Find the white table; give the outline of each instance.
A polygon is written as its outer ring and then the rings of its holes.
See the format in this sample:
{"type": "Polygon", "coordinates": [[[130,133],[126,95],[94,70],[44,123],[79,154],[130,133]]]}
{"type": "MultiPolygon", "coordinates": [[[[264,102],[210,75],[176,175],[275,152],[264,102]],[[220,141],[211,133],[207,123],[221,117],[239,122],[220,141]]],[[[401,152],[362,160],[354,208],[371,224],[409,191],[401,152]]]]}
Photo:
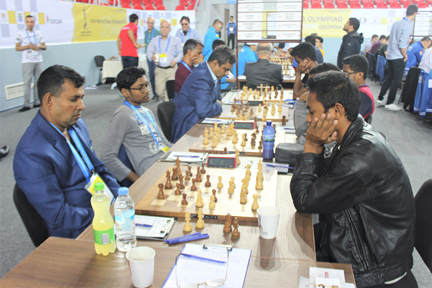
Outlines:
{"type": "MultiPolygon", "coordinates": [[[[120,59],[116,59],[118,60],[106,60],[103,62],[102,75],[102,83],[106,82],[106,78],[115,78],[118,74],[123,68],[122,63],[120,59]]],[[[143,55],[139,55],[139,63],[138,67],[142,68],[146,71],[146,75],[148,72],[148,68],[146,54],[141,54],[143,55]]]]}

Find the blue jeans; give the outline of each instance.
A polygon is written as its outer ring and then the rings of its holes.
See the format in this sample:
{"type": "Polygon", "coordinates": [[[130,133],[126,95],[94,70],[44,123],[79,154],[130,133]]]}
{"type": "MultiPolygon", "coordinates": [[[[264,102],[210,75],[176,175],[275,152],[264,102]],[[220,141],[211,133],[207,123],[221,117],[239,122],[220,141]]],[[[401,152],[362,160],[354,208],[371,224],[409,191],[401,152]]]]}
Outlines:
{"type": "Polygon", "coordinates": [[[154,61],[150,61],[147,59],[149,79],[150,83],[151,81],[152,90],[154,94],[154,96],[158,96],[156,92],[155,85],[155,71],[156,65],[154,61]]]}
{"type": "Polygon", "coordinates": [[[122,56],[121,58],[123,66],[123,70],[124,69],[128,67],[138,67],[139,62],[139,58],[137,57],[126,56],[122,56]]]}
{"type": "Polygon", "coordinates": [[[401,59],[387,60],[387,73],[381,89],[380,93],[378,97],[379,100],[383,100],[383,98],[389,88],[390,89],[387,100],[386,105],[392,104],[395,100],[398,87],[401,85],[406,62],[405,63],[402,57],[401,59]]]}

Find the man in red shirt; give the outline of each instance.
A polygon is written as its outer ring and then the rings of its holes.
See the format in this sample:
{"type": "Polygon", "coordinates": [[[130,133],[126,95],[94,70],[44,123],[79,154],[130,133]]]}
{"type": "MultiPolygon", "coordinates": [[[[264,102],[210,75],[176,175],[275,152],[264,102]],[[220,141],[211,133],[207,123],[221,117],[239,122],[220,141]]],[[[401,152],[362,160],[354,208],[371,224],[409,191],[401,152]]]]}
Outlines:
{"type": "Polygon", "coordinates": [[[135,14],[131,14],[129,17],[130,23],[125,26],[121,29],[119,37],[117,41],[118,50],[122,60],[123,68],[125,68],[133,66],[137,67],[139,62],[138,54],[137,49],[145,47],[137,42],[137,32],[138,28],[137,26],[139,17],[135,14]]]}
{"type": "Polygon", "coordinates": [[[190,39],[185,42],[183,49],[183,54],[184,56],[181,61],[175,75],[175,91],[177,96],[180,92],[181,88],[183,84],[192,71],[194,66],[198,65],[200,63],[204,61],[203,57],[202,52],[204,44],[198,40],[194,39],[190,39]]]}

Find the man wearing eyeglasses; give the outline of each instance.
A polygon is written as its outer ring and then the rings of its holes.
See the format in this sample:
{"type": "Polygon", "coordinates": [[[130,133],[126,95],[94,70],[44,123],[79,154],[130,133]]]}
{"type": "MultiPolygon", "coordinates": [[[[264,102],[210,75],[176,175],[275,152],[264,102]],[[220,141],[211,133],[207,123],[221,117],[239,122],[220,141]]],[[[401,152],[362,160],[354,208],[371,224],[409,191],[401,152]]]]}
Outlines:
{"type": "Polygon", "coordinates": [[[219,34],[223,27],[223,23],[221,20],[217,19],[215,20],[214,20],[213,24],[208,30],[205,35],[204,42],[204,50],[203,48],[204,61],[208,60],[213,50],[212,51],[212,47],[213,41],[216,39],[220,39],[219,34]]]}
{"type": "Polygon", "coordinates": [[[195,39],[201,42],[202,42],[202,40],[197,30],[190,27],[190,21],[189,17],[185,16],[183,16],[180,21],[180,23],[182,26],[182,28],[179,28],[176,33],[175,36],[179,38],[180,39],[183,46],[185,42],[190,39],[195,39]]]}
{"type": "Polygon", "coordinates": [[[149,83],[146,78],[144,69],[135,67],[130,67],[121,71],[117,76],[117,86],[119,90],[125,98],[124,103],[115,112],[110,121],[106,138],[102,152],[101,158],[110,172],[115,176],[118,181],[128,180],[134,182],[155,162],[171,147],[171,143],[166,139],[152,112],[147,108],[140,105],[149,101],[149,83]],[[128,159],[121,159],[119,152],[123,145],[128,159]],[[133,169],[128,168],[125,164],[129,161],[133,169]]]}
{"type": "MultiPolygon", "coordinates": [[[[147,20],[147,25],[148,29],[145,32],[144,38],[145,40],[145,53],[147,52],[147,48],[151,40],[161,34],[160,31],[154,28],[155,21],[153,17],[149,17],[147,20]]],[[[149,76],[149,81],[150,81],[153,93],[153,99],[157,99],[159,98],[156,92],[155,87],[155,69],[156,65],[154,61],[152,60],[147,59],[149,76]]]]}

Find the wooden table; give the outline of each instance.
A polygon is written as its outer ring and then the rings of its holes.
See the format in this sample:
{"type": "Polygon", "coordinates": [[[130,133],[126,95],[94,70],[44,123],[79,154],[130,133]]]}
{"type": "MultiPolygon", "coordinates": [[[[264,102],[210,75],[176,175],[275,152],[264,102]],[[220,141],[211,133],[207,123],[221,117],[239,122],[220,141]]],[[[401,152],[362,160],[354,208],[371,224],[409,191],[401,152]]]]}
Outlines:
{"type": "MultiPolygon", "coordinates": [[[[107,256],[97,255],[92,241],[80,241],[69,239],[51,237],[0,280],[0,287],[133,287],[127,262],[124,253],[118,251],[107,256]]],[[[297,288],[299,276],[308,277],[309,273],[309,267],[317,267],[339,269],[344,269],[346,281],[352,283],[354,282],[351,265],[343,264],[319,263],[311,261],[285,259],[270,257],[257,257],[253,256],[250,260],[246,279],[244,287],[282,287],[297,288]]],[[[161,287],[174,264],[174,260],[180,251],[172,249],[156,248],[154,281],[150,287],[161,287]]]]}

